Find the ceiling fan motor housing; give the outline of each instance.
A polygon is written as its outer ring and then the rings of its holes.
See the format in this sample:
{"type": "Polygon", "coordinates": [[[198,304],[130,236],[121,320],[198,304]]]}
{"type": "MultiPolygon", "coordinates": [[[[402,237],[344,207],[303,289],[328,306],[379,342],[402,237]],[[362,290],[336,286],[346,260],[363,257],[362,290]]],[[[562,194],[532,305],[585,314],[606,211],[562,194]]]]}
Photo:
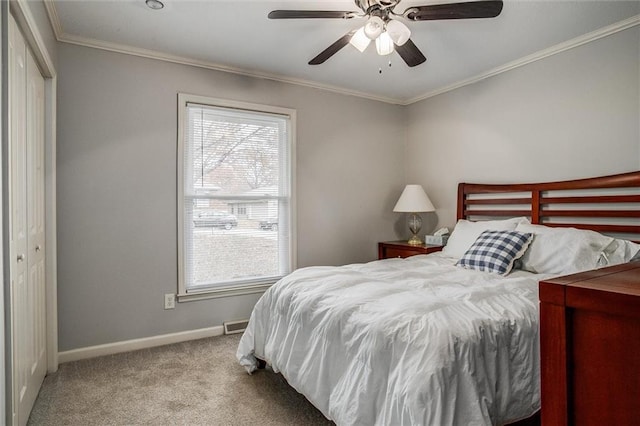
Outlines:
{"type": "Polygon", "coordinates": [[[393,9],[401,0],[355,0],[355,4],[366,13],[369,14],[374,11],[379,11],[389,9],[393,9]]]}

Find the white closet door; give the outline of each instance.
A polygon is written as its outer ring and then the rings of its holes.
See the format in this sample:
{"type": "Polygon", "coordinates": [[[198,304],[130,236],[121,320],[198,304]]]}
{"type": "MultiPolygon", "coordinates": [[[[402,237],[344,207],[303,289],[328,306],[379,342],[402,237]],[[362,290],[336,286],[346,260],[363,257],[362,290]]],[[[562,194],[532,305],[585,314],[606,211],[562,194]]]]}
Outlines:
{"type": "Polygon", "coordinates": [[[9,20],[9,176],[10,279],[12,368],[12,420],[14,425],[25,425],[46,372],[45,337],[44,238],[44,196],[43,155],[44,146],[43,131],[44,105],[43,100],[44,82],[35,63],[12,16],[9,20]]]}
{"type": "Polygon", "coordinates": [[[28,372],[28,390],[29,396],[27,400],[29,412],[38,394],[41,385],[46,373],[46,319],[45,278],[45,206],[44,145],[44,80],[31,53],[27,50],[27,125],[26,129],[27,153],[27,168],[26,172],[27,194],[27,246],[28,290],[29,296],[28,303],[30,307],[27,323],[30,327],[29,357],[28,372]]]}
{"type": "Polygon", "coordinates": [[[10,18],[9,55],[9,82],[10,94],[9,105],[10,125],[9,164],[10,218],[10,262],[12,329],[12,347],[13,413],[14,425],[21,424],[19,408],[26,394],[27,384],[27,376],[26,357],[22,355],[29,339],[28,331],[16,333],[16,326],[25,322],[28,309],[27,266],[26,185],[26,46],[14,20],[10,18]]]}

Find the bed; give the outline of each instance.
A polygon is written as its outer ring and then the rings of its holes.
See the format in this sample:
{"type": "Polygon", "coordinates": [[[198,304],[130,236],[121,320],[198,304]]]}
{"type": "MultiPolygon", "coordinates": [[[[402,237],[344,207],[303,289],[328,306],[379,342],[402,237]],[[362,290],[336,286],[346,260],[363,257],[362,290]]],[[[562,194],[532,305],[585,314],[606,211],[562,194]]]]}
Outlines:
{"type": "Polygon", "coordinates": [[[266,362],[329,418],[339,425],[503,425],[529,418],[540,410],[540,371],[538,323],[538,281],[553,276],[629,261],[640,248],[630,241],[640,237],[640,171],[612,176],[550,183],[505,185],[460,184],[458,188],[458,222],[443,252],[336,267],[310,267],[297,270],[271,287],[256,304],[236,355],[250,374],[266,362]],[[506,262],[487,261],[483,244],[506,240],[506,262]]]}

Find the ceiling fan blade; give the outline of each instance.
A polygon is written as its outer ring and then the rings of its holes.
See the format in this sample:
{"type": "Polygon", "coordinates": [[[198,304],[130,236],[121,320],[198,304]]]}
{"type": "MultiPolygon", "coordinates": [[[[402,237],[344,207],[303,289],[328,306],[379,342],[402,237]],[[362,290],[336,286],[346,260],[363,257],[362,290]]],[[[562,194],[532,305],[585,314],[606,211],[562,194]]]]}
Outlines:
{"type": "Polygon", "coordinates": [[[481,1],[477,1],[457,3],[417,6],[408,8],[403,14],[405,18],[415,21],[434,20],[457,19],[488,18],[496,17],[501,13],[503,6],[503,1],[493,0],[485,0],[481,1]]]}
{"type": "Polygon", "coordinates": [[[332,56],[348,44],[353,36],[357,30],[352,30],[339,39],[315,57],[310,61],[309,60],[309,65],[318,65],[323,63],[332,56]]]}
{"type": "Polygon", "coordinates": [[[359,16],[357,12],[349,11],[329,11],[307,10],[273,10],[268,15],[268,19],[297,19],[320,18],[349,19],[359,16]]]}
{"type": "Polygon", "coordinates": [[[409,39],[403,45],[394,47],[397,52],[410,68],[418,65],[426,61],[426,58],[414,43],[409,39]]]}

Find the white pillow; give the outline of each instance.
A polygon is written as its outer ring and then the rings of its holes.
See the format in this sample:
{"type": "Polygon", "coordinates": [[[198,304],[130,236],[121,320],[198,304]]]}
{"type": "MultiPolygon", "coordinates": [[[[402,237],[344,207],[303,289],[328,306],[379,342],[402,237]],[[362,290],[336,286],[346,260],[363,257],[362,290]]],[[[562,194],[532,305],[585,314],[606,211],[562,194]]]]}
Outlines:
{"type": "Polygon", "coordinates": [[[554,228],[541,225],[519,224],[515,229],[520,232],[534,233],[533,241],[521,259],[522,269],[535,273],[554,274],[564,275],[597,268],[603,266],[602,261],[604,251],[615,239],[593,231],[570,228],[554,228]]]}
{"type": "Polygon", "coordinates": [[[503,220],[484,221],[472,222],[461,218],[457,223],[445,246],[442,251],[444,255],[458,259],[462,258],[465,253],[473,244],[483,231],[487,230],[510,231],[515,230],[518,223],[530,223],[526,217],[519,217],[503,220]]]}
{"type": "Polygon", "coordinates": [[[640,245],[627,240],[616,239],[605,248],[603,257],[606,261],[606,265],[614,265],[628,262],[638,254],[640,254],[640,245]]]}

